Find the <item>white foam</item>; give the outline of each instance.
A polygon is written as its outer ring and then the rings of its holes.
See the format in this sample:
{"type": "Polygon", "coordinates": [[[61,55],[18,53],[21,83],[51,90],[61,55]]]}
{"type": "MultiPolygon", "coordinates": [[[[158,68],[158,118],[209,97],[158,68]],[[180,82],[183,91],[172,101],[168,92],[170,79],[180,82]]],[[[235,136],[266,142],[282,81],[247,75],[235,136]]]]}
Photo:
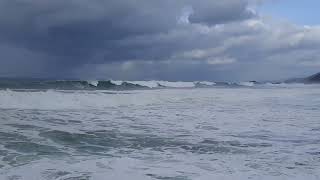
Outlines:
{"type": "Polygon", "coordinates": [[[87,81],[88,83],[89,84],[94,86],[97,87],[99,83],[98,81],[87,81]]]}
{"type": "Polygon", "coordinates": [[[158,81],[159,84],[166,87],[179,88],[188,88],[195,87],[194,82],[182,82],[180,81],[176,82],[162,81],[158,81]]]}
{"type": "Polygon", "coordinates": [[[254,82],[240,82],[239,85],[244,86],[253,87],[255,85],[254,82]]]}
{"type": "Polygon", "coordinates": [[[87,172],[96,172],[92,175],[89,174],[91,180],[115,180],[128,179],[129,176],[133,180],[151,180],[151,178],[134,170],[134,168],[139,161],[129,158],[98,159],[88,160],[82,158],[83,160],[76,161],[72,163],[69,163],[65,161],[51,160],[42,160],[32,164],[29,164],[18,167],[12,169],[8,169],[5,173],[0,174],[0,179],[11,179],[11,177],[21,177],[20,180],[33,180],[52,179],[53,176],[57,178],[53,178],[58,180],[69,179],[85,179],[87,172]],[[64,175],[63,172],[68,172],[64,175]]]}
{"type": "Polygon", "coordinates": [[[111,84],[112,83],[116,85],[120,86],[124,81],[115,80],[111,80],[111,84]]]}
{"type": "Polygon", "coordinates": [[[204,85],[211,86],[216,85],[216,83],[207,81],[199,81],[201,82],[196,82],[194,83],[199,83],[204,85]]]}
{"type": "MultiPolygon", "coordinates": [[[[148,81],[122,81],[116,80],[118,81],[112,80],[111,82],[117,85],[121,85],[123,82],[132,83],[130,84],[135,84],[148,87],[151,88],[156,88],[160,86],[163,86],[171,88],[190,88],[195,87],[194,82],[185,82],[179,81],[179,82],[161,81],[154,81],[156,80],[148,81]]],[[[206,82],[204,83],[208,83],[210,82],[206,82]]]]}
{"type": "Polygon", "coordinates": [[[19,109],[82,109],[114,107],[125,105],[145,105],[149,103],[153,103],[155,96],[147,94],[151,94],[146,92],[147,99],[143,97],[137,92],[132,91],[128,92],[124,92],[98,91],[93,92],[87,91],[57,91],[53,90],[33,92],[28,91],[20,92],[9,90],[0,90],[0,108],[19,109]]]}
{"type": "Polygon", "coordinates": [[[143,86],[145,86],[151,88],[157,88],[158,86],[158,82],[156,81],[128,81],[129,83],[136,84],[143,86]]]}
{"type": "MultiPolygon", "coordinates": [[[[0,124],[2,132],[14,132],[28,137],[27,141],[43,143],[57,148],[70,155],[59,157],[51,156],[47,157],[39,156],[40,160],[30,162],[20,166],[2,168],[0,179],[7,179],[15,176],[22,180],[45,179],[55,179],[59,180],[77,177],[83,173],[88,173],[92,180],[126,179],[139,180],[155,179],[155,177],[177,179],[182,178],[200,180],[223,179],[227,180],[236,179],[264,179],[289,179],[300,180],[307,179],[314,180],[319,179],[320,173],[317,169],[320,165],[318,159],[319,115],[319,87],[305,86],[302,88],[230,88],[168,89],[144,91],[128,91],[121,94],[105,94],[112,91],[60,91],[30,92],[0,91],[0,108],[37,109],[51,109],[60,111],[47,111],[41,112],[0,109],[0,124]],[[142,145],[137,149],[130,149],[125,145],[110,146],[110,157],[100,156],[96,154],[83,154],[76,151],[77,147],[69,148],[39,136],[39,130],[31,129],[18,130],[7,124],[35,125],[46,129],[80,133],[96,131],[116,130],[117,138],[124,138],[130,142],[139,143],[131,134],[141,135],[142,145]],[[163,138],[169,141],[163,144],[155,142],[159,148],[153,148],[148,145],[147,136],[163,138]],[[235,146],[229,147],[228,141],[243,143],[244,145],[264,143],[272,146],[258,147],[235,146]],[[186,144],[196,148],[203,147],[204,153],[183,149],[180,143],[186,144]],[[213,144],[207,147],[202,140],[213,140],[218,142],[217,146],[213,144]],[[71,173],[56,178],[57,172],[66,172],[71,173]],[[220,145],[221,151],[225,148],[231,152],[219,152],[220,145]],[[54,122],[54,118],[68,123],[54,122]],[[81,111],[71,111],[67,109],[81,109],[81,111]],[[170,142],[178,142],[172,148],[170,142]],[[68,120],[76,120],[80,123],[73,123],[68,120]],[[117,107],[110,109],[106,107],[117,107]]],[[[1,164],[10,164],[0,159],[1,164]]]]}

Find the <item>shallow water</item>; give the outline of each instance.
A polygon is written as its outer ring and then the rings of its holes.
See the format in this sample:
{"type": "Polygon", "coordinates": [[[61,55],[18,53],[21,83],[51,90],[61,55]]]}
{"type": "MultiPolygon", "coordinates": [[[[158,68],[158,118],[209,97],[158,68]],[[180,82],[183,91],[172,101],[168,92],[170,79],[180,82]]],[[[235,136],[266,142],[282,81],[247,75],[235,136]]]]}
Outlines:
{"type": "Polygon", "coordinates": [[[102,91],[18,91],[4,90],[0,91],[0,179],[17,180],[61,180],[150,179],[173,180],[250,179],[320,179],[320,95],[319,86],[302,86],[280,87],[240,88],[190,89],[153,90],[120,92],[102,91]]]}

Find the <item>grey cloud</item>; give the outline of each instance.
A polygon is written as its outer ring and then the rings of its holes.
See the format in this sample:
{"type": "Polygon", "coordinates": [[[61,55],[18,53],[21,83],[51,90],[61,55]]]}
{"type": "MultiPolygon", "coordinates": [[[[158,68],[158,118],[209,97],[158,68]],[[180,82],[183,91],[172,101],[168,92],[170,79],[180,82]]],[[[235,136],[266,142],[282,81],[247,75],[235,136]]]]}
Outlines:
{"type": "MultiPolygon", "coordinates": [[[[249,80],[258,79],[262,80],[275,79],[284,79],[290,77],[307,75],[317,71],[319,63],[320,32],[318,27],[309,28],[296,26],[291,24],[279,24],[275,25],[273,21],[258,18],[226,24],[222,26],[215,26],[211,27],[200,25],[193,25],[182,29],[176,30],[164,35],[152,36],[145,36],[124,41],[131,46],[140,46],[152,44],[159,48],[163,42],[168,51],[160,50],[158,56],[163,58],[163,63],[160,62],[152,64],[146,63],[148,68],[132,67],[132,71],[144,72],[143,74],[147,74],[145,69],[149,69],[154,70],[161,69],[166,78],[171,75],[173,79],[183,74],[180,78],[186,80],[191,79],[224,80],[249,80]],[[172,68],[179,75],[173,75],[172,68]],[[162,64],[164,63],[170,65],[169,67],[162,64]],[[161,52],[166,52],[164,56],[161,52]]],[[[108,76],[117,77],[116,73],[108,76]]],[[[141,74],[137,79],[144,78],[141,74]]],[[[159,75],[155,77],[165,77],[159,75]]],[[[152,52],[150,50],[145,52],[152,52]]]]}
{"type": "Polygon", "coordinates": [[[211,1],[207,3],[197,3],[193,6],[194,13],[191,14],[190,18],[190,22],[195,23],[203,23],[211,25],[222,23],[223,24],[230,21],[235,21],[243,19],[248,19],[256,16],[256,14],[248,8],[248,2],[243,0],[237,0],[239,1],[231,0],[227,0],[223,1],[211,1]]]}
{"type": "Polygon", "coordinates": [[[246,11],[244,2],[238,2],[237,0],[217,1],[205,0],[200,3],[194,0],[163,0],[161,1],[155,0],[72,0],[68,1],[60,0],[55,1],[45,0],[4,0],[0,2],[0,24],[2,39],[25,47],[50,53],[57,55],[89,55],[96,50],[105,49],[112,45],[112,40],[117,40],[138,35],[164,33],[169,31],[177,26],[177,20],[182,13],[183,9],[188,6],[195,7],[192,16],[195,16],[195,22],[212,24],[215,23],[225,22],[237,16],[239,11],[246,11]],[[206,10],[209,6],[213,11],[206,10]],[[236,8],[237,12],[232,11],[236,8]]]}
{"type": "Polygon", "coordinates": [[[222,1],[204,0],[100,0],[1,0],[0,5],[0,43],[9,48],[0,48],[5,52],[0,57],[0,75],[63,77],[97,78],[108,77],[123,79],[181,79],[185,80],[194,79],[212,80],[219,79],[249,79],[249,75],[240,71],[245,71],[261,79],[271,77],[267,73],[269,69],[290,69],[277,74],[282,77],[290,75],[295,71],[314,70],[311,66],[318,63],[313,59],[318,57],[318,53],[314,51],[320,47],[320,32],[318,27],[307,28],[265,19],[249,8],[253,0],[226,0],[222,1]],[[293,55],[298,50],[304,54],[305,58],[301,59],[293,55]],[[297,69],[297,63],[307,69],[297,69]],[[262,72],[263,67],[267,68],[262,72]]]}

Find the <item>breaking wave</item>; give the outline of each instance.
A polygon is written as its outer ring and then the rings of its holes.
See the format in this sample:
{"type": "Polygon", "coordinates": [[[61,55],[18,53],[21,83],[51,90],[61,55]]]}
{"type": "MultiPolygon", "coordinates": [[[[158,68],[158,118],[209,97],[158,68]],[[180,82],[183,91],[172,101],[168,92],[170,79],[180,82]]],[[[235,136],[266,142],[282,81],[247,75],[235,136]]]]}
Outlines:
{"type": "Polygon", "coordinates": [[[238,83],[220,82],[196,81],[198,82],[180,82],[158,81],[117,81],[113,80],[101,81],[94,81],[72,80],[68,80],[50,81],[40,80],[36,81],[30,80],[0,80],[0,89],[29,89],[46,90],[50,89],[61,90],[133,90],[152,89],[175,88],[199,88],[222,87],[252,87],[262,84],[255,82],[242,82],[238,83]]]}

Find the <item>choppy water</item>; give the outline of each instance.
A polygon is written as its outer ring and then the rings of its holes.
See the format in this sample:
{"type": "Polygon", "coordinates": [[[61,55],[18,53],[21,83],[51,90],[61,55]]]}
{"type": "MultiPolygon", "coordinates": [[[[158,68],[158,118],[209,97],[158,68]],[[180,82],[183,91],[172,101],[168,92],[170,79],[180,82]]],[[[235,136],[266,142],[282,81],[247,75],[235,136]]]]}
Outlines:
{"type": "Polygon", "coordinates": [[[251,179],[320,179],[320,86],[302,86],[282,87],[196,89],[183,89],[132,91],[122,92],[100,91],[18,91],[4,90],[0,91],[0,179],[17,180],[93,180],[135,179],[140,180],[149,179],[172,180],[251,179]]]}

